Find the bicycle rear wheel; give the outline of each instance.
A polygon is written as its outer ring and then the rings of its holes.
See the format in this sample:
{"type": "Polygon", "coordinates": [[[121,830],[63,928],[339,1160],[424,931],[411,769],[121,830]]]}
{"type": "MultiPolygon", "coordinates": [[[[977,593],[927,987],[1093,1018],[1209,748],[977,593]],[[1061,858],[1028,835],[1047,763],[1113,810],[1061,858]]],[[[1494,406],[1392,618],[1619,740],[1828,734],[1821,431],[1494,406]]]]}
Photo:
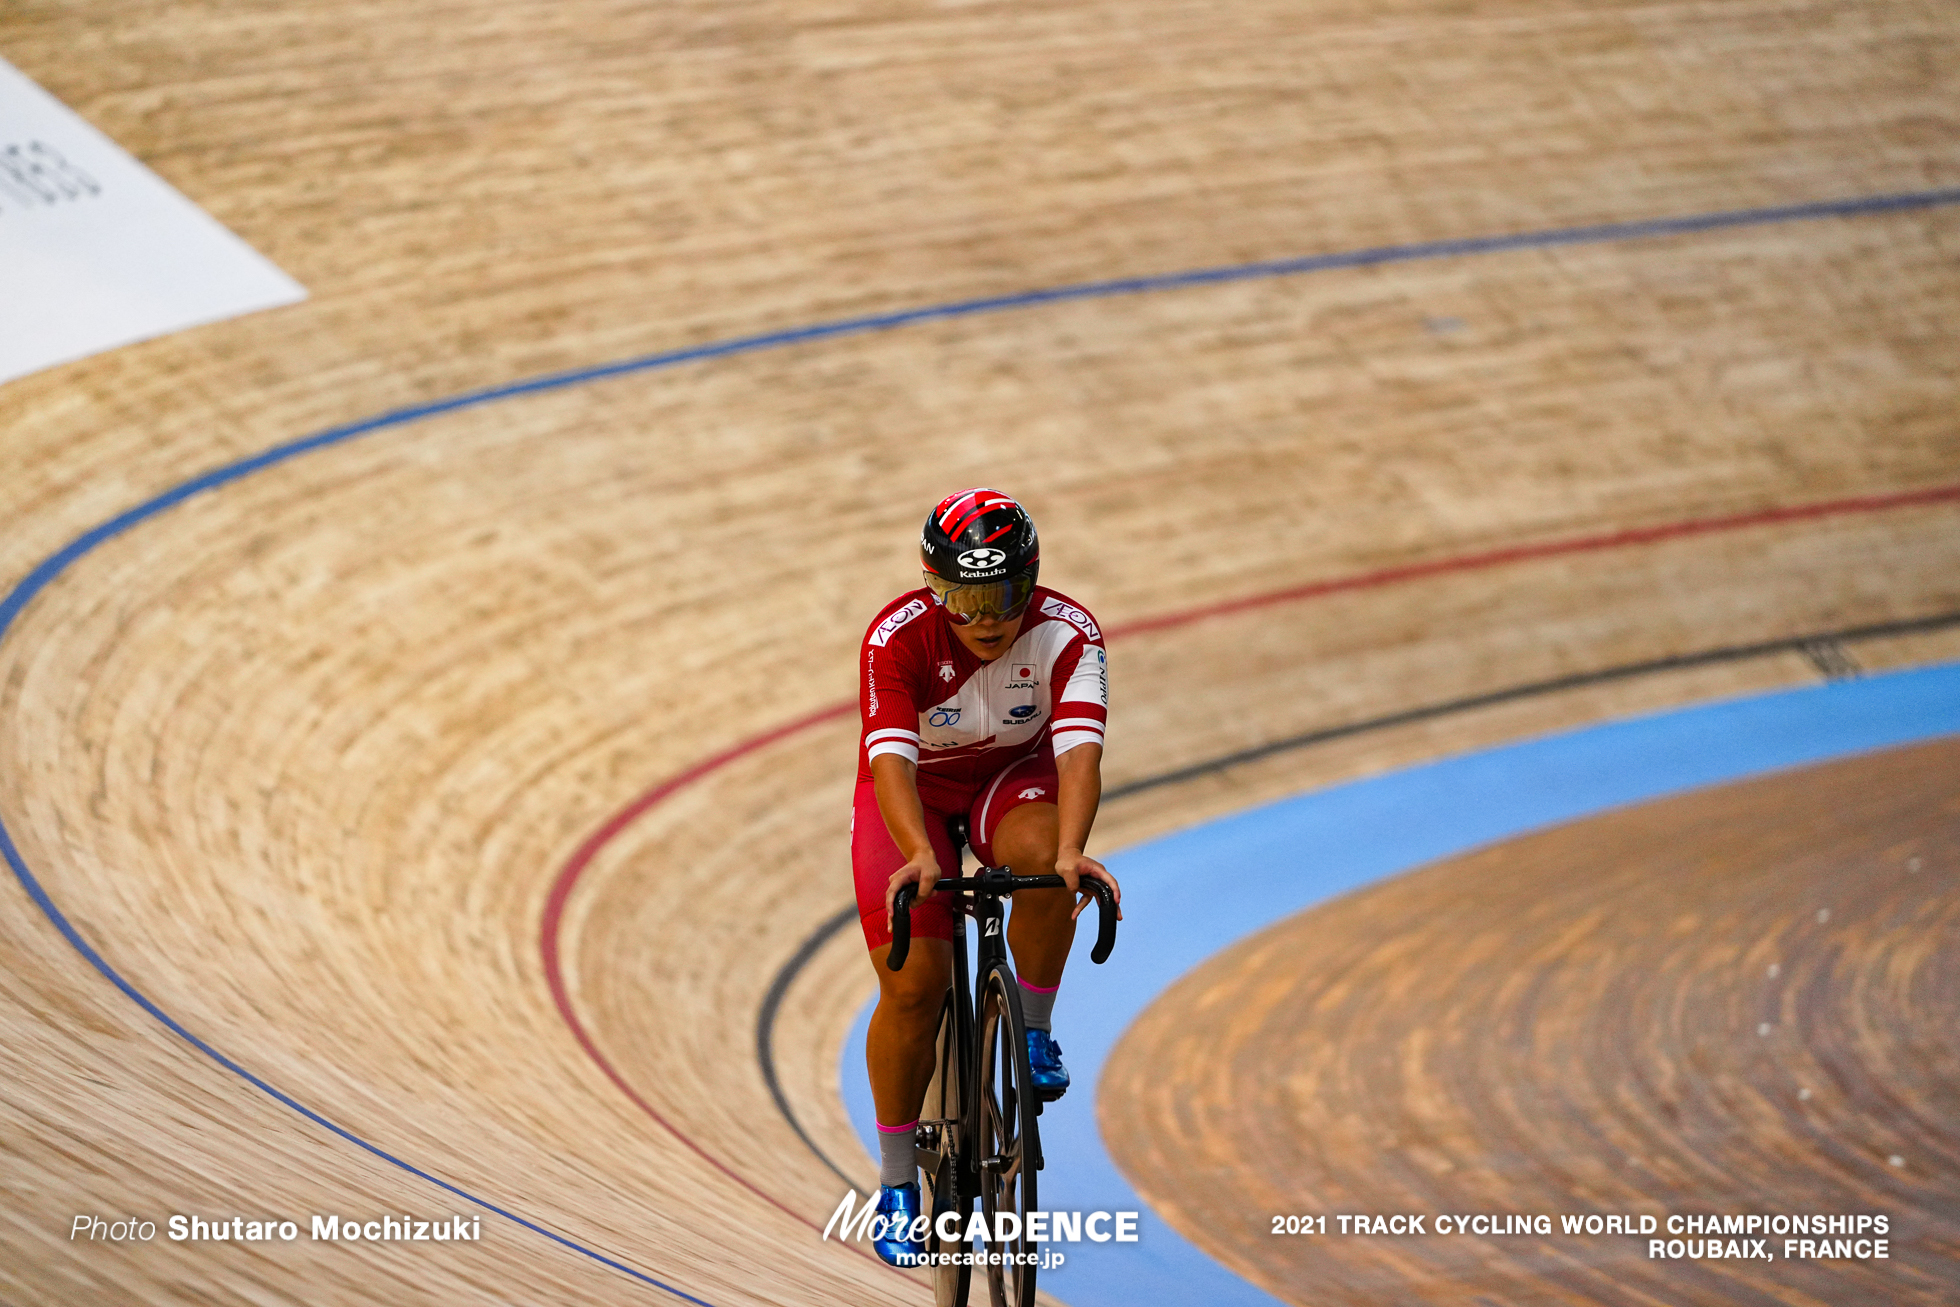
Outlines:
{"type": "MultiPolygon", "coordinates": [[[[965,1040],[961,1038],[960,1006],[955,992],[949,988],[938,1027],[933,1078],[929,1084],[921,1114],[918,1159],[923,1177],[924,1210],[935,1218],[946,1209],[960,1211],[962,1229],[972,1200],[961,1184],[961,1163],[968,1130],[962,1111],[965,1083],[965,1040]]],[[[935,1262],[930,1268],[935,1307],[965,1307],[970,1289],[971,1266],[943,1266],[935,1262]]],[[[927,1251],[934,1256],[967,1251],[958,1238],[942,1241],[936,1230],[927,1237],[927,1251]]]]}
{"type": "Polygon", "coordinates": [[[1034,1307],[1038,1246],[1026,1238],[1028,1212],[1037,1210],[1036,1173],[1042,1164],[1036,1117],[1037,1101],[1032,1082],[1018,987],[1006,963],[990,967],[981,987],[977,1131],[976,1137],[981,1205],[991,1236],[1001,1232],[997,1219],[1011,1213],[1016,1229],[1011,1238],[990,1238],[986,1276],[991,1307],[1034,1307]]]}

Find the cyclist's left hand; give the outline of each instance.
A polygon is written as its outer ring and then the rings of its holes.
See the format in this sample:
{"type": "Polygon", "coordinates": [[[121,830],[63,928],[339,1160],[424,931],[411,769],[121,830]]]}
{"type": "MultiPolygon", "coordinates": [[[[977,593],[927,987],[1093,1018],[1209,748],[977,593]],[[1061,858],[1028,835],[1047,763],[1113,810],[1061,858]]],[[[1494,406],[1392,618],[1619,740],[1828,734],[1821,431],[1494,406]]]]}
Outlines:
{"type": "Polygon", "coordinates": [[[1070,919],[1075,920],[1093,899],[1093,895],[1080,887],[1080,879],[1085,876],[1106,883],[1111,889],[1119,921],[1122,917],[1120,886],[1115,877],[1098,861],[1076,850],[1063,850],[1058,852],[1055,864],[1055,872],[1063,877],[1069,891],[1078,897],[1070,919]]]}

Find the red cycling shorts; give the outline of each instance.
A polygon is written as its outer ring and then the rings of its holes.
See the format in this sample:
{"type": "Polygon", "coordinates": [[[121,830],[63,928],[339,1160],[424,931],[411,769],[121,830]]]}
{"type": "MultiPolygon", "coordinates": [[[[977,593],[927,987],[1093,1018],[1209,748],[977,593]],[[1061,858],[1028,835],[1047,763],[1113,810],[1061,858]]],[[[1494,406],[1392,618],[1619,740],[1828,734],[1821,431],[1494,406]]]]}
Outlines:
{"type": "MultiPolygon", "coordinates": [[[[989,779],[972,785],[941,782],[927,774],[919,776],[919,792],[925,812],[926,829],[944,877],[961,874],[945,827],[948,816],[967,813],[972,849],[982,865],[995,865],[991,842],[1007,812],[1026,803],[1055,803],[1057,780],[1053,759],[1030,754],[989,779]]],[[[884,901],[891,875],[908,861],[893,840],[876,802],[874,782],[862,781],[856,787],[852,826],[852,854],[857,905],[868,949],[876,950],[892,941],[884,901]]],[[[952,940],[955,918],[948,896],[936,895],[911,909],[911,935],[952,940]]]]}

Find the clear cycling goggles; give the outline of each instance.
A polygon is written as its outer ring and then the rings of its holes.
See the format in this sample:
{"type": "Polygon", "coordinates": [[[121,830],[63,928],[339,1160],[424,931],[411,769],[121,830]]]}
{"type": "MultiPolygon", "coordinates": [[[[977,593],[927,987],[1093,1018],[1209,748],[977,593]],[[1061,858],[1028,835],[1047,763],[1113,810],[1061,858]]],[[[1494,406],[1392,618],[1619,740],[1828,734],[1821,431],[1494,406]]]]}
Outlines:
{"type": "Polygon", "coordinates": [[[1033,576],[1026,574],[999,581],[975,584],[964,584],[951,581],[927,571],[924,575],[928,586],[953,623],[963,625],[978,620],[1011,620],[1023,613],[1031,598],[1035,583],[1033,576]]]}

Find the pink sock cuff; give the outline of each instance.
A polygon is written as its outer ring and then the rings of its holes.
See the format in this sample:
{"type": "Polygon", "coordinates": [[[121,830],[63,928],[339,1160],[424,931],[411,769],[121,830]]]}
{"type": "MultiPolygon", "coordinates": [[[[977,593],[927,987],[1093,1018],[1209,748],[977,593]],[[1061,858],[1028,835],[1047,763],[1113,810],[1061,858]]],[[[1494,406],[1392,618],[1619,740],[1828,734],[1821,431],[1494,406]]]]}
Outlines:
{"type": "Polygon", "coordinates": [[[877,1123],[877,1129],[883,1133],[902,1133],[915,1131],[920,1122],[916,1119],[912,1122],[902,1125],[886,1125],[881,1122],[877,1123]]]}
{"type": "Polygon", "coordinates": [[[1023,978],[1016,976],[1017,981],[1021,987],[1033,993],[1050,994],[1057,992],[1059,988],[1059,983],[1054,986],[1044,987],[1031,984],[1023,978]]]}

